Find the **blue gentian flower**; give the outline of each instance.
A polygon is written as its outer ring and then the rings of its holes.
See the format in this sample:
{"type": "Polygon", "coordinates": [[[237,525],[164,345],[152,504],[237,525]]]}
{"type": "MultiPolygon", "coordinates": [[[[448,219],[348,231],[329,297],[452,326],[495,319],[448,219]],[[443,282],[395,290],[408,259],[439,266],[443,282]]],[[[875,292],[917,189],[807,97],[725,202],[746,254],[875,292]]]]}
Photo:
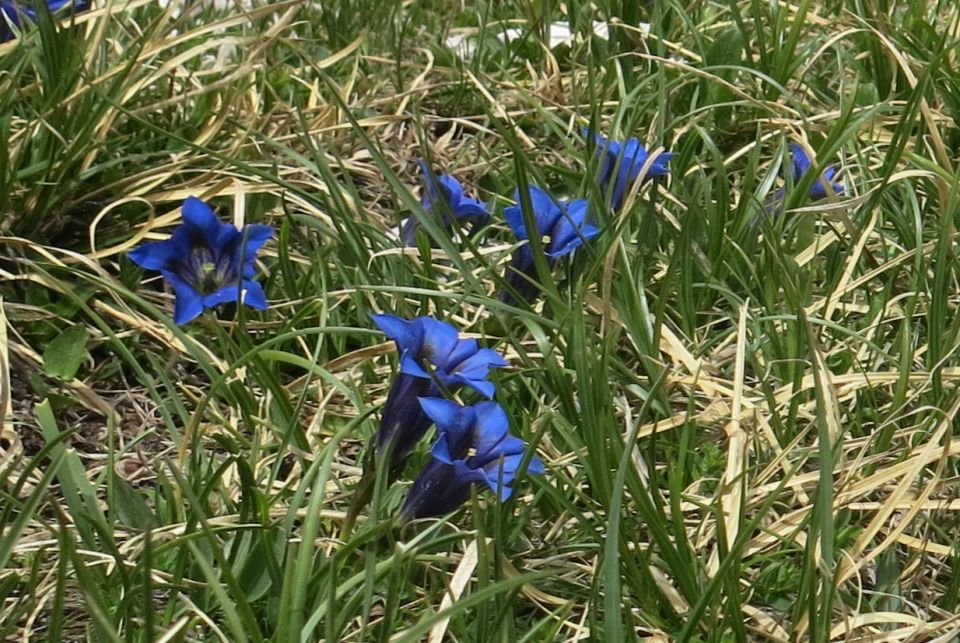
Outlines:
{"type": "MultiPolygon", "coordinates": [[[[636,138],[630,138],[623,142],[609,139],[598,133],[593,135],[596,142],[598,153],[603,155],[603,160],[599,183],[605,194],[613,182],[613,190],[611,198],[611,207],[616,210],[620,208],[633,183],[637,180],[643,167],[648,159],[648,152],[642,143],[636,138]]],[[[647,180],[669,174],[668,162],[676,155],[670,152],[662,152],[652,162],[645,175],[647,180]]],[[[591,130],[585,126],[581,131],[585,137],[590,136],[591,130]]]]}
{"type": "MultiPolygon", "coordinates": [[[[14,34],[10,28],[11,24],[16,27],[23,27],[22,17],[34,22],[37,18],[37,14],[32,2],[26,1],[0,0],[0,42],[5,42],[13,38],[14,34]]],[[[85,9],[87,5],[86,0],[47,0],[46,4],[50,12],[56,12],[64,7],[73,6],[78,11],[85,9]]]]}
{"type": "MultiPolygon", "coordinates": [[[[837,169],[831,165],[824,169],[822,176],[815,181],[808,194],[810,199],[816,201],[827,197],[827,183],[829,183],[834,193],[838,195],[843,193],[845,189],[841,183],[833,180],[837,169]]],[[[786,187],[780,187],[770,194],[763,204],[763,209],[754,217],[753,226],[759,226],[766,217],[776,217],[783,213],[786,194],[786,187]]],[[[790,147],[792,184],[797,184],[812,167],[811,160],[802,146],[796,143],[791,143],[790,147]]]]}
{"type": "Polygon", "coordinates": [[[443,388],[453,391],[465,386],[490,399],[495,391],[494,384],[486,379],[491,369],[503,367],[508,364],[498,352],[480,347],[475,339],[462,339],[452,325],[427,316],[406,320],[389,314],[376,314],[371,317],[381,330],[395,342],[401,354],[400,371],[389,393],[376,439],[376,449],[392,448],[391,459],[394,463],[400,462],[430,427],[432,421],[424,413],[416,398],[441,395],[443,388]]]}
{"type": "MultiPolygon", "coordinates": [[[[837,169],[832,165],[825,168],[822,175],[813,185],[810,190],[810,200],[819,200],[827,197],[827,181],[836,195],[844,192],[844,186],[840,183],[833,180],[837,169]]],[[[792,171],[793,184],[797,183],[811,168],[811,161],[803,147],[796,143],[791,143],[792,171]]]]}
{"type": "MultiPolygon", "coordinates": [[[[536,186],[530,184],[528,192],[536,226],[536,234],[542,240],[544,252],[549,260],[555,260],[572,253],[585,242],[597,236],[601,230],[587,221],[589,214],[589,202],[584,199],[569,201],[556,201],[548,193],[536,186]]],[[[505,280],[529,302],[537,295],[537,288],[530,278],[535,277],[535,264],[530,244],[525,244],[516,250],[504,276],[505,280]]],[[[520,240],[530,239],[524,220],[520,200],[520,194],[518,190],[514,195],[515,205],[505,208],[504,213],[507,222],[520,240]]],[[[506,292],[502,300],[510,302],[513,296],[506,292]]]]}
{"type": "MultiPolygon", "coordinates": [[[[448,212],[458,220],[469,222],[474,226],[483,223],[490,215],[486,205],[478,200],[465,196],[461,185],[454,177],[447,175],[435,175],[422,159],[419,164],[424,177],[425,188],[421,201],[422,208],[429,213],[438,210],[442,213],[442,222],[445,227],[451,225],[448,212]]],[[[415,216],[410,216],[401,228],[401,239],[406,246],[416,246],[415,232],[418,222],[415,216]]]]}
{"type": "Polygon", "coordinates": [[[254,263],[257,251],[272,237],[273,229],[267,225],[250,224],[239,230],[233,225],[221,223],[208,205],[199,199],[191,196],[182,205],[183,223],[175,229],[168,240],[144,244],[129,253],[131,259],[146,269],[158,270],[172,286],[176,297],[174,315],[175,324],[184,324],[199,316],[205,308],[213,308],[222,303],[240,301],[256,309],[267,309],[265,294],[260,284],[252,279],[255,273],[254,263]]]}
{"type": "MultiPolygon", "coordinates": [[[[438,438],[432,450],[433,457],[415,481],[401,509],[401,515],[407,520],[441,515],[455,511],[469,496],[471,485],[478,484],[488,486],[503,502],[512,495],[512,486],[525,449],[523,441],[509,433],[508,418],[502,407],[493,402],[481,402],[465,407],[451,401],[437,398],[422,398],[420,402],[424,412],[437,424],[438,438]]],[[[526,470],[531,473],[543,473],[545,469],[541,460],[533,455],[526,470]]]]}

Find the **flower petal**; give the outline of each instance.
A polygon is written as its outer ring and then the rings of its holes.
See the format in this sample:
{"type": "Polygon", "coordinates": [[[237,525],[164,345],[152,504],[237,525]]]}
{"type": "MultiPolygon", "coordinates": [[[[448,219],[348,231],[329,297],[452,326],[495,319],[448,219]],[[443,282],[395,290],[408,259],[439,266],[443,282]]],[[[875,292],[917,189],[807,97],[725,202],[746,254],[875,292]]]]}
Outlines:
{"type": "Polygon", "coordinates": [[[476,353],[459,363],[450,375],[456,375],[471,380],[482,380],[487,376],[491,368],[499,368],[507,366],[508,362],[497,352],[491,349],[484,348],[478,350],[476,353]]]}
{"type": "Polygon", "coordinates": [[[242,303],[250,307],[259,310],[264,310],[268,308],[268,304],[265,293],[260,283],[252,280],[245,279],[242,283],[243,289],[242,303]]]}
{"type": "Polygon", "coordinates": [[[459,332],[450,324],[424,315],[412,321],[418,323],[423,330],[423,338],[418,357],[429,361],[442,369],[447,362],[449,356],[455,348],[459,340],[459,332]]]}
{"type": "Polygon", "coordinates": [[[622,151],[619,155],[621,165],[619,174],[629,180],[636,178],[642,167],[646,162],[648,157],[648,153],[644,145],[637,138],[630,138],[624,142],[622,151]]]}
{"type": "Polygon", "coordinates": [[[402,222],[399,235],[404,246],[411,247],[416,246],[416,229],[418,225],[418,222],[415,216],[411,216],[402,222]]]}
{"type": "Polygon", "coordinates": [[[425,185],[425,190],[421,198],[421,205],[425,210],[429,210],[442,196],[439,190],[439,185],[436,180],[436,176],[425,161],[421,158],[418,162],[425,185]]]}
{"type": "Polygon", "coordinates": [[[483,379],[472,379],[458,374],[448,378],[443,378],[448,387],[453,388],[455,384],[463,385],[473,389],[488,399],[492,399],[496,391],[495,385],[493,383],[483,379]]]}
{"type": "Polygon", "coordinates": [[[424,413],[433,420],[441,431],[457,425],[459,421],[463,407],[455,402],[441,398],[425,397],[420,397],[419,403],[424,413]]]}
{"type": "Polygon", "coordinates": [[[456,412],[450,417],[435,417],[437,427],[437,439],[432,449],[433,456],[448,463],[466,458],[474,444],[476,421],[476,414],[473,407],[461,407],[457,406],[456,412]]]}
{"type": "Polygon", "coordinates": [[[562,212],[556,201],[545,191],[534,185],[529,185],[529,191],[531,202],[536,219],[537,229],[539,235],[548,234],[551,229],[562,214],[562,212]]]}
{"type": "Polygon", "coordinates": [[[169,269],[171,262],[179,260],[183,255],[182,248],[171,240],[146,243],[129,252],[128,257],[140,266],[149,270],[160,270],[169,269]]]}
{"type": "Polygon", "coordinates": [[[450,463],[453,466],[455,475],[458,481],[469,483],[483,483],[487,482],[487,473],[482,469],[477,469],[470,467],[462,460],[455,460],[450,463]]]}
{"type": "Polygon", "coordinates": [[[274,233],[274,229],[270,226],[259,224],[250,224],[245,226],[241,232],[242,236],[241,244],[243,249],[244,257],[244,262],[249,262],[253,260],[257,252],[267,243],[274,233]]]}
{"type": "MultiPolygon", "coordinates": [[[[473,447],[478,457],[482,458],[496,448],[508,436],[509,428],[509,421],[505,411],[500,405],[494,402],[479,402],[473,405],[476,414],[474,441],[473,447]]],[[[523,450],[523,444],[520,440],[520,449],[523,450]]]]}
{"type": "Polygon", "coordinates": [[[432,380],[430,373],[424,369],[417,359],[412,355],[412,351],[407,350],[402,353],[400,364],[400,372],[418,378],[422,378],[432,380]]]}
{"type": "Polygon", "coordinates": [[[446,197],[449,208],[455,213],[463,197],[463,192],[461,184],[453,177],[448,175],[439,175],[438,180],[443,189],[444,195],[446,197]]]}
{"type": "Polygon", "coordinates": [[[464,198],[459,203],[454,210],[455,216],[459,219],[480,219],[484,220],[489,218],[490,214],[485,204],[476,199],[470,198],[464,198]]]}
{"type": "MultiPolygon", "coordinates": [[[[547,192],[532,184],[527,187],[536,226],[538,237],[549,234],[562,213],[558,204],[547,192]]],[[[514,195],[516,205],[505,208],[504,213],[508,223],[519,239],[529,239],[529,233],[525,227],[519,190],[514,195]]]]}
{"type": "Polygon", "coordinates": [[[240,290],[236,283],[232,283],[222,287],[214,292],[203,296],[202,301],[205,308],[213,308],[223,303],[238,302],[240,290]]]}
{"type": "Polygon", "coordinates": [[[551,244],[551,248],[547,255],[554,260],[573,252],[585,242],[590,240],[599,235],[600,230],[591,224],[586,224],[578,229],[571,228],[565,232],[564,236],[559,238],[551,244]]]}
{"type": "Polygon", "coordinates": [[[485,480],[490,488],[499,495],[501,501],[508,500],[512,493],[511,486],[515,478],[517,469],[523,458],[523,453],[519,454],[507,455],[492,461],[483,467],[485,475],[485,480]]]}
{"type": "Polygon", "coordinates": [[[213,245],[218,238],[220,231],[222,225],[209,205],[196,197],[190,196],[185,201],[182,207],[183,220],[189,225],[199,230],[203,235],[207,243],[213,245]]]}
{"type": "Polygon", "coordinates": [[[478,352],[479,348],[478,342],[471,337],[466,339],[460,339],[447,356],[443,364],[438,364],[438,367],[448,372],[455,371],[461,363],[478,352]]]}
{"type": "Polygon", "coordinates": [[[518,205],[509,206],[504,209],[504,216],[509,226],[520,241],[521,240],[529,239],[525,226],[521,207],[518,202],[518,205]]]}
{"type": "Polygon", "coordinates": [[[543,474],[546,470],[545,466],[543,462],[538,456],[534,455],[529,462],[527,468],[527,473],[538,474],[543,474]]]}
{"type": "Polygon", "coordinates": [[[793,173],[793,181],[796,182],[810,169],[811,161],[803,147],[796,143],[791,143],[790,147],[792,159],[793,173]]]}
{"type": "Polygon", "coordinates": [[[648,176],[661,176],[671,173],[667,165],[676,155],[674,152],[661,152],[652,163],[648,171],[648,176]]]}
{"type": "Polygon", "coordinates": [[[178,325],[186,324],[200,315],[204,309],[202,295],[173,272],[164,269],[162,273],[165,279],[173,286],[175,295],[174,322],[178,325]]]}
{"type": "Polygon", "coordinates": [[[387,337],[395,341],[399,350],[403,352],[409,350],[419,352],[422,339],[422,328],[413,321],[409,321],[393,315],[385,314],[374,314],[370,316],[374,322],[387,337]]]}

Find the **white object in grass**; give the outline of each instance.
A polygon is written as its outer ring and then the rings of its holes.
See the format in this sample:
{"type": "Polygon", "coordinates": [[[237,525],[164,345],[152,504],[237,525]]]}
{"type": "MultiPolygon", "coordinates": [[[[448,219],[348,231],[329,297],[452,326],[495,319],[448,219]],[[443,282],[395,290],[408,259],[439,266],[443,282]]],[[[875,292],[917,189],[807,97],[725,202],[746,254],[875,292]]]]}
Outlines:
{"type": "MultiPolygon", "coordinates": [[[[475,54],[478,44],[476,38],[478,32],[477,28],[451,34],[445,40],[445,44],[455,52],[461,59],[468,60],[475,54]]],[[[549,47],[553,49],[565,45],[570,45],[580,40],[579,36],[571,31],[569,23],[565,21],[558,21],[550,24],[548,35],[549,47]]],[[[508,28],[496,34],[496,38],[503,44],[523,37],[527,30],[519,28],[508,28]]],[[[593,34],[603,39],[609,39],[609,23],[601,21],[593,21],[593,34]]],[[[645,34],[650,32],[650,23],[638,23],[637,28],[645,34]]]]}

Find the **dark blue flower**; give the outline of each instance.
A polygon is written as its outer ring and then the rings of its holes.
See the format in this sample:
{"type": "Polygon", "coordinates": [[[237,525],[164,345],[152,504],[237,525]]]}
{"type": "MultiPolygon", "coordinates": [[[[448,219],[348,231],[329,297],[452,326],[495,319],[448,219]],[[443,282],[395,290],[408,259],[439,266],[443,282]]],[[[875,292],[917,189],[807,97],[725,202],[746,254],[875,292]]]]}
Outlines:
{"type": "Polygon", "coordinates": [[[431,423],[417,402],[417,397],[441,395],[443,388],[453,391],[465,386],[490,399],[496,391],[493,383],[487,380],[490,369],[503,367],[508,364],[498,352],[480,347],[475,339],[461,339],[456,328],[447,323],[425,316],[407,320],[388,314],[372,315],[374,321],[387,336],[394,340],[401,354],[400,371],[389,393],[376,439],[378,450],[392,444],[391,461],[399,462],[422,437],[431,423]]]}
{"type": "MultiPolygon", "coordinates": [[[[4,42],[13,38],[14,34],[10,28],[11,24],[16,27],[23,27],[23,17],[29,21],[34,21],[38,18],[32,2],[26,1],[0,0],[0,42],[4,42]]],[[[77,12],[86,8],[87,4],[85,0],[47,0],[46,4],[50,12],[56,12],[66,6],[73,6],[77,12]]]]}
{"type": "MultiPolygon", "coordinates": [[[[542,241],[545,254],[551,261],[572,253],[584,243],[597,236],[601,231],[588,221],[589,205],[588,200],[557,201],[537,186],[530,185],[528,191],[538,238],[542,241]]],[[[528,243],[516,250],[504,276],[508,284],[530,302],[537,293],[537,288],[531,280],[535,275],[535,266],[532,251],[528,243]]],[[[518,190],[514,195],[516,205],[505,208],[504,213],[507,222],[520,240],[530,239],[524,220],[520,200],[520,194],[518,190]]],[[[504,301],[512,301],[512,296],[505,292],[504,301]]]]}
{"type": "MultiPolygon", "coordinates": [[[[619,209],[626,195],[639,176],[648,159],[648,151],[637,138],[630,138],[623,142],[608,139],[601,134],[594,134],[598,152],[603,158],[599,183],[605,194],[613,182],[613,190],[611,198],[612,209],[619,209]]],[[[669,152],[661,152],[651,163],[645,175],[646,180],[667,175],[670,171],[667,165],[676,154],[669,152]]],[[[590,136],[591,130],[585,126],[581,131],[585,137],[590,136]]]]}
{"type": "Polygon", "coordinates": [[[260,284],[254,280],[256,252],[272,237],[273,231],[270,226],[253,224],[238,230],[234,225],[221,223],[208,205],[195,197],[188,197],[182,206],[183,223],[175,229],[168,240],[144,244],[129,253],[130,259],[145,268],[160,271],[173,288],[176,296],[174,315],[175,324],[184,324],[199,316],[205,308],[211,308],[223,303],[239,301],[256,309],[267,309],[266,297],[260,284]]]}
{"type": "MultiPolygon", "coordinates": [[[[810,199],[815,200],[825,199],[828,195],[826,184],[829,183],[832,190],[836,195],[844,192],[844,187],[841,183],[833,181],[837,169],[832,165],[825,168],[822,175],[813,185],[810,190],[810,199]]],[[[803,147],[795,142],[790,144],[792,162],[792,178],[795,185],[811,168],[811,161],[803,147]]]]}
{"type": "MultiPolygon", "coordinates": [[[[478,484],[488,486],[503,502],[511,496],[518,467],[523,460],[525,447],[523,441],[509,433],[509,423],[505,411],[495,402],[482,402],[465,407],[451,401],[437,398],[425,398],[420,400],[423,411],[437,424],[438,438],[432,450],[433,457],[414,483],[401,509],[401,514],[406,520],[442,515],[455,510],[469,497],[471,485],[478,484]]],[[[543,473],[545,469],[541,460],[533,455],[526,470],[531,473],[543,473]]]]}
{"type": "MultiPolygon", "coordinates": [[[[435,175],[423,160],[419,162],[425,180],[425,188],[421,201],[422,208],[428,212],[441,211],[443,226],[450,226],[449,213],[459,220],[471,222],[474,226],[483,223],[490,215],[486,205],[478,200],[465,196],[461,184],[450,175],[435,175]]],[[[410,216],[404,224],[401,231],[401,239],[405,245],[413,247],[416,243],[415,231],[418,224],[416,217],[410,216]]]]}

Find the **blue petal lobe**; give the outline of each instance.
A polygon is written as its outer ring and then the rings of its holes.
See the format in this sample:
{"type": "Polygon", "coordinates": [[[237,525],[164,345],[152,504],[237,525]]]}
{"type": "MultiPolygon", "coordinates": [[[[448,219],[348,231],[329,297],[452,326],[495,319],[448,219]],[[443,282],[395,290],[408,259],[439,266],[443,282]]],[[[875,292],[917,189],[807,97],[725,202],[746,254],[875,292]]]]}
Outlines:
{"type": "Polygon", "coordinates": [[[476,428],[474,446],[478,456],[488,453],[501,443],[508,433],[509,423],[506,413],[499,404],[492,402],[478,402],[474,407],[476,414],[476,428]]]}
{"type": "Polygon", "coordinates": [[[205,238],[208,244],[213,244],[218,238],[220,230],[221,224],[212,210],[209,205],[195,197],[191,196],[187,198],[182,206],[182,213],[184,221],[188,224],[200,230],[205,238]]]}
{"type": "Polygon", "coordinates": [[[203,311],[203,296],[173,272],[164,269],[162,273],[166,280],[173,286],[175,295],[174,322],[178,325],[183,325],[199,316],[203,311]]]}
{"type": "Polygon", "coordinates": [[[414,321],[408,321],[396,316],[387,314],[374,314],[370,316],[374,322],[387,337],[395,341],[400,351],[404,351],[408,350],[419,351],[422,331],[414,321]]]}
{"type": "Polygon", "coordinates": [[[234,283],[222,287],[214,292],[203,296],[202,301],[204,307],[211,308],[218,306],[219,304],[238,301],[240,291],[238,285],[234,283]]]}
{"type": "Polygon", "coordinates": [[[456,346],[459,338],[459,333],[455,327],[448,323],[424,316],[413,321],[419,323],[423,330],[423,340],[419,356],[429,360],[434,364],[442,368],[446,363],[448,357],[456,346]]]}
{"type": "Polygon", "coordinates": [[[504,216],[509,226],[520,240],[528,239],[528,235],[524,223],[522,212],[520,205],[507,206],[504,210],[504,216]]]}
{"type": "Polygon", "coordinates": [[[470,387],[488,399],[492,399],[496,390],[494,384],[485,380],[469,379],[460,375],[456,375],[451,379],[455,382],[470,387]]]}
{"type": "Polygon", "coordinates": [[[242,231],[243,238],[241,244],[243,248],[245,262],[252,261],[257,253],[273,235],[274,231],[272,227],[260,224],[251,224],[244,227],[242,231]]]}
{"type": "Polygon", "coordinates": [[[147,243],[140,246],[129,252],[129,258],[140,266],[150,270],[157,270],[168,269],[170,262],[180,258],[182,254],[177,246],[169,240],[165,241],[147,243]]]}
{"type": "Polygon", "coordinates": [[[400,372],[418,378],[431,379],[430,373],[422,367],[418,360],[415,359],[409,350],[403,352],[401,356],[400,372]]]}
{"type": "Polygon", "coordinates": [[[477,341],[471,338],[459,340],[446,357],[443,364],[438,364],[439,367],[448,372],[452,372],[456,370],[461,363],[478,352],[479,348],[477,341]]]}
{"type": "Polygon", "coordinates": [[[424,413],[433,420],[441,431],[457,424],[462,407],[456,403],[442,398],[420,397],[419,403],[424,413]]]}
{"type": "Polygon", "coordinates": [[[243,280],[242,284],[243,288],[243,303],[255,309],[264,310],[268,308],[268,304],[265,293],[260,283],[252,280],[243,280]]]}
{"type": "Polygon", "coordinates": [[[463,192],[461,184],[454,178],[448,175],[441,175],[438,179],[440,184],[446,189],[447,202],[450,208],[455,214],[463,196],[463,192]]]}
{"type": "Polygon", "coordinates": [[[462,200],[456,208],[454,213],[457,217],[462,219],[466,218],[483,219],[489,218],[490,214],[485,204],[476,199],[468,198],[462,200]]]}
{"type": "Polygon", "coordinates": [[[533,456],[528,464],[527,473],[540,474],[545,473],[545,466],[542,460],[538,456],[533,456]]]}
{"type": "Polygon", "coordinates": [[[529,191],[534,214],[536,218],[537,231],[539,235],[548,234],[562,214],[561,210],[554,199],[545,191],[536,186],[531,185],[529,191]]]}
{"type": "Polygon", "coordinates": [[[796,143],[791,143],[790,148],[792,157],[793,173],[793,178],[794,182],[799,181],[803,174],[807,172],[811,166],[811,162],[806,152],[802,146],[796,143]]]}
{"type": "Polygon", "coordinates": [[[587,224],[578,229],[572,229],[557,242],[551,244],[551,251],[547,253],[550,258],[557,259],[571,253],[584,243],[596,237],[601,231],[591,224],[587,224]]]}

